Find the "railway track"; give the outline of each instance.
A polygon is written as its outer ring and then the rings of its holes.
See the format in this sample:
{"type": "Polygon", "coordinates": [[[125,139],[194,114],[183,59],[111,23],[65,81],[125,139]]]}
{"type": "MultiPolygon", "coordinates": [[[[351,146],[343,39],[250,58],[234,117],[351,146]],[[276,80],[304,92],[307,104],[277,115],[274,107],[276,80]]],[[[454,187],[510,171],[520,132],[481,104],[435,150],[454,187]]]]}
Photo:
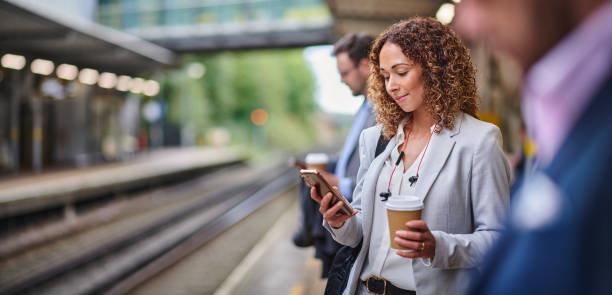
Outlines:
{"type": "Polygon", "coordinates": [[[132,210],[129,214],[103,225],[24,252],[14,256],[2,257],[0,264],[0,294],[122,294],[176,262],[215,237],[295,184],[295,174],[292,169],[274,165],[258,169],[233,168],[182,184],[156,190],[140,198],[160,200],[155,204],[144,203],[141,210],[132,210]]]}

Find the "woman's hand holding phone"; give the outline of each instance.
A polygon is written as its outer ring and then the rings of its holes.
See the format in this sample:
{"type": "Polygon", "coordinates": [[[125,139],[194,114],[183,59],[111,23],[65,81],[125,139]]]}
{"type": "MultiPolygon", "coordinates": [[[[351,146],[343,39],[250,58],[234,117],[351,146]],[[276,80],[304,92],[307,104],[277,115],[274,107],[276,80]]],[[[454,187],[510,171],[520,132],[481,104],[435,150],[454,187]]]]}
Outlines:
{"type": "Polygon", "coordinates": [[[335,228],[341,228],[344,222],[348,219],[357,214],[358,210],[353,210],[353,214],[349,215],[340,213],[340,209],[342,208],[343,204],[342,202],[337,202],[332,206],[330,208],[330,203],[332,199],[332,193],[330,192],[321,198],[316,187],[312,186],[310,190],[311,198],[320,204],[319,212],[321,213],[323,217],[329,225],[335,228]]]}
{"type": "Polygon", "coordinates": [[[339,179],[335,174],[324,171],[319,171],[319,172],[324,179],[331,185],[335,187],[337,187],[339,184],[339,179]]]}

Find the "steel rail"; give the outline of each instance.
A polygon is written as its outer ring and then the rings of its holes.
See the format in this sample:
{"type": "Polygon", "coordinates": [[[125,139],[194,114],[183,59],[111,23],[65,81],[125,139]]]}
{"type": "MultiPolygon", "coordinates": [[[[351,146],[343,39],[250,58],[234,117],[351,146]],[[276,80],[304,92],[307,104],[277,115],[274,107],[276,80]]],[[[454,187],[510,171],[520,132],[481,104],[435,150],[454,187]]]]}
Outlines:
{"type": "Polygon", "coordinates": [[[186,239],[176,244],[174,248],[156,258],[144,267],[117,282],[110,290],[102,293],[108,295],[114,295],[125,294],[137,286],[150,279],[160,272],[184,258],[195,251],[214,238],[272,200],[289,187],[295,184],[295,176],[285,173],[278,178],[255,193],[238,205],[204,226],[198,231],[186,239]]]}
{"type": "Polygon", "coordinates": [[[283,186],[288,187],[295,178],[291,173],[277,167],[274,171],[282,171],[271,177],[241,184],[228,188],[213,194],[213,196],[198,201],[191,205],[139,230],[138,232],[116,238],[101,245],[95,249],[79,253],[73,257],[64,261],[60,264],[52,265],[25,278],[0,287],[0,294],[14,294],[32,291],[38,294],[45,292],[40,287],[57,282],[61,283],[62,277],[72,273],[78,273],[80,269],[90,267],[96,263],[123,251],[129,251],[130,246],[135,244],[144,239],[162,235],[164,230],[187,219],[212,206],[225,202],[236,202],[236,198],[241,198],[240,203],[220,216],[200,226],[198,231],[190,233],[176,241],[171,242],[172,246],[158,251],[145,259],[136,260],[126,265],[106,278],[92,284],[84,290],[78,290],[73,294],[86,294],[99,293],[109,289],[114,290],[121,290],[122,286],[132,286],[136,282],[130,274],[151,273],[151,268],[160,271],[159,267],[148,266],[146,273],[139,270],[146,265],[159,265],[159,262],[152,263],[164,257],[178,257],[177,253],[182,253],[191,248],[185,245],[193,244],[194,240],[200,243],[204,243],[258,208],[266,198],[261,195],[269,195],[283,186]],[[288,176],[292,176],[290,180],[288,176]],[[118,283],[117,287],[113,288],[118,283]]]}

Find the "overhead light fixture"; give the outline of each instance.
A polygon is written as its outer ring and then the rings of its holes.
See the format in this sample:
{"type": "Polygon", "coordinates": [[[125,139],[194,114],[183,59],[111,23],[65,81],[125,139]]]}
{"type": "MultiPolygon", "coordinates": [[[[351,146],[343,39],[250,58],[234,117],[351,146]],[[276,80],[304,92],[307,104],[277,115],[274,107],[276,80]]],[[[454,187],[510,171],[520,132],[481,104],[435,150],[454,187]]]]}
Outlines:
{"type": "Polygon", "coordinates": [[[98,85],[102,88],[109,89],[115,87],[117,84],[117,77],[114,73],[104,72],[100,74],[98,81],[98,85]]]}
{"type": "Polygon", "coordinates": [[[130,76],[124,75],[122,75],[118,77],[117,86],[116,84],[116,89],[120,91],[128,91],[132,86],[132,80],[133,80],[130,76]]]}
{"type": "Polygon", "coordinates": [[[461,0],[453,0],[451,1],[457,4],[461,2],[461,0]]]}
{"type": "Polygon", "coordinates": [[[0,61],[3,67],[16,70],[20,70],[25,66],[26,60],[24,56],[11,54],[6,54],[2,56],[1,61],[0,61]]]}
{"type": "Polygon", "coordinates": [[[88,85],[92,85],[96,84],[98,79],[99,75],[98,71],[90,68],[84,68],[80,71],[79,76],[79,81],[84,84],[88,85]]]}
{"type": "Polygon", "coordinates": [[[139,94],[142,93],[145,87],[145,80],[142,78],[135,78],[132,80],[132,84],[130,90],[130,91],[135,94],[139,94]]]}
{"type": "Polygon", "coordinates": [[[158,94],[160,89],[160,86],[158,82],[153,80],[149,80],[145,82],[143,93],[148,96],[154,96],[158,94]]]}
{"type": "Polygon", "coordinates": [[[440,21],[442,23],[446,25],[451,23],[454,17],[455,11],[455,7],[453,4],[449,3],[445,3],[441,5],[436,14],[436,19],[440,21]]]}
{"type": "Polygon", "coordinates": [[[37,59],[33,60],[30,66],[31,71],[36,74],[44,75],[48,75],[52,73],[54,69],[54,63],[51,61],[43,59],[37,59]]]}
{"type": "Polygon", "coordinates": [[[76,66],[68,64],[61,64],[57,67],[56,72],[57,76],[62,79],[69,80],[74,80],[77,76],[78,72],[78,68],[76,66]]]}

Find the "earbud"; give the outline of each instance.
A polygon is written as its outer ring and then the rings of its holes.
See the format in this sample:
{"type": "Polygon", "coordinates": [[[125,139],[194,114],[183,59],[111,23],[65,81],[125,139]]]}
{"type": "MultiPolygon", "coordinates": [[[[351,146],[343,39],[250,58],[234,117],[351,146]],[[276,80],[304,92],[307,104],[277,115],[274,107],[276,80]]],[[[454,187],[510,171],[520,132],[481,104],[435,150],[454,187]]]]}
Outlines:
{"type": "Polygon", "coordinates": [[[417,180],[418,182],[418,175],[413,176],[409,177],[410,186],[414,186],[413,185],[417,180]]]}
{"type": "Polygon", "coordinates": [[[391,192],[389,191],[385,192],[381,192],[380,195],[380,196],[382,200],[380,201],[384,202],[387,201],[390,196],[391,196],[391,192]]]}

